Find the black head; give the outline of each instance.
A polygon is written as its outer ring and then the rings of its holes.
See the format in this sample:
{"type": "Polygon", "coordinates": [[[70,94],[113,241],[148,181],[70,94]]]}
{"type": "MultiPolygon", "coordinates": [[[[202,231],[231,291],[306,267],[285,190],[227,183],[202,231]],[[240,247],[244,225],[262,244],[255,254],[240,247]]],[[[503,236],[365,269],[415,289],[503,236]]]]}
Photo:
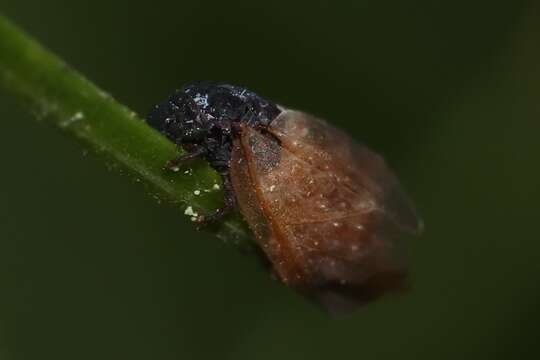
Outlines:
{"type": "Polygon", "coordinates": [[[258,125],[266,126],[281,112],[277,106],[261,98],[254,93],[244,88],[223,84],[218,84],[207,82],[196,82],[188,85],[172,94],[167,101],[155,106],[154,110],[149,114],[146,120],[148,124],[165,135],[172,141],[179,145],[199,144],[205,141],[209,136],[230,136],[233,122],[243,122],[253,126],[258,125]]]}

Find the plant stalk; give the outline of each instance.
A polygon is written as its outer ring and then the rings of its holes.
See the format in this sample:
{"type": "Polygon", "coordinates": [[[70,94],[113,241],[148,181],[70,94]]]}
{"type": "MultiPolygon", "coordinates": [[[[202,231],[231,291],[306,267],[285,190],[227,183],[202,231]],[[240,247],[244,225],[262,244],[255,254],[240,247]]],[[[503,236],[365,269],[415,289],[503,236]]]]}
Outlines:
{"type": "MultiPolygon", "coordinates": [[[[6,94],[13,96],[39,119],[57,127],[65,133],[77,138],[102,157],[110,166],[124,170],[138,182],[144,183],[150,190],[153,197],[170,202],[179,208],[183,213],[190,208],[196,213],[210,213],[222,205],[221,182],[216,173],[203,162],[195,161],[175,172],[164,170],[164,164],[179,153],[174,144],[151,128],[132,111],[116,101],[107,93],[96,86],[30,37],[0,14],[0,85],[6,94]]],[[[233,215],[212,229],[220,238],[237,243],[243,243],[250,237],[245,225],[238,215],[233,215]]]]}

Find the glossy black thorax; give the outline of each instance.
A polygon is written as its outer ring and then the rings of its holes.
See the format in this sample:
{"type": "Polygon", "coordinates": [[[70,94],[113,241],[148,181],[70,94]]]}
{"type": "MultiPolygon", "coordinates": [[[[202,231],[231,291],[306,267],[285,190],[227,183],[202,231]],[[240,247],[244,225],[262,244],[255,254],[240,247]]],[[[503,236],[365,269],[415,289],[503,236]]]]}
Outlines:
{"type": "Polygon", "coordinates": [[[156,106],[146,119],[148,124],[163,134],[176,144],[182,147],[188,152],[203,151],[205,157],[216,170],[223,171],[228,164],[230,156],[232,141],[239,123],[244,123],[250,126],[264,128],[281,112],[276,105],[265,100],[254,93],[244,88],[225,84],[219,84],[207,82],[197,82],[188,85],[172,94],[166,101],[156,106]]]}

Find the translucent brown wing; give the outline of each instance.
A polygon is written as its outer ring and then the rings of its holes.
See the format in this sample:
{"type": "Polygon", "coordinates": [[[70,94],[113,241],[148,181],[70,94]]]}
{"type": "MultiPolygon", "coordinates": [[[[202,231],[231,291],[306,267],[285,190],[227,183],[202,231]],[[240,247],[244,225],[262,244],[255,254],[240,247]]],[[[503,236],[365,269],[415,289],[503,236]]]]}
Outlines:
{"type": "Polygon", "coordinates": [[[352,139],[344,132],[330,125],[324,121],[302,112],[287,110],[274,120],[271,126],[272,133],[282,142],[283,146],[307,162],[324,170],[325,164],[331,168],[333,164],[338,171],[335,176],[357,191],[369,191],[373,197],[377,199],[379,206],[383,206],[387,216],[393,218],[393,223],[403,231],[415,234],[421,231],[422,224],[411,201],[403,190],[396,177],[386,164],[383,158],[360,143],[352,139]]]}
{"type": "Polygon", "coordinates": [[[420,226],[418,218],[394,175],[385,164],[381,157],[351,139],[344,133],[309,115],[294,111],[285,111],[271,124],[267,134],[245,126],[239,139],[235,141],[231,166],[232,180],[241,210],[274,267],[276,273],[285,283],[322,303],[330,311],[345,310],[375,297],[388,290],[397,288],[402,284],[406,270],[400,254],[401,247],[395,235],[400,231],[417,232],[420,226]]]}

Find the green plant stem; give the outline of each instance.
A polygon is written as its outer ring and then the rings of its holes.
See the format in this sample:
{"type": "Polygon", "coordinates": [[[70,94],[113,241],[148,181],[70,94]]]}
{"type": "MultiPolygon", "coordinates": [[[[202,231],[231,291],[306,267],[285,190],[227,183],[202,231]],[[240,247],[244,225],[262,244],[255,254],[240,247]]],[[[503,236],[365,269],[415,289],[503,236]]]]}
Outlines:
{"type": "MultiPolygon", "coordinates": [[[[108,164],[124,169],[138,181],[147,184],[154,197],[172,202],[183,211],[190,206],[197,213],[210,213],[222,204],[222,192],[216,189],[221,183],[215,172],[202,162],[195,162],[175,173],[163,169],[164,163],[178,154],[175,145],[146,125],[136,114],[117,102],[108,94],[86,79],[6,19],[0,15],[0,85],[6,92],[19,100],[41,120],[56,126],[68,134],[76,137],[104,158],[108,164]]],[[[244,224],[238,216],[233,216],[214,229],[220,238],[237,242],[245,240],[249,237],[244,224]]]]}

